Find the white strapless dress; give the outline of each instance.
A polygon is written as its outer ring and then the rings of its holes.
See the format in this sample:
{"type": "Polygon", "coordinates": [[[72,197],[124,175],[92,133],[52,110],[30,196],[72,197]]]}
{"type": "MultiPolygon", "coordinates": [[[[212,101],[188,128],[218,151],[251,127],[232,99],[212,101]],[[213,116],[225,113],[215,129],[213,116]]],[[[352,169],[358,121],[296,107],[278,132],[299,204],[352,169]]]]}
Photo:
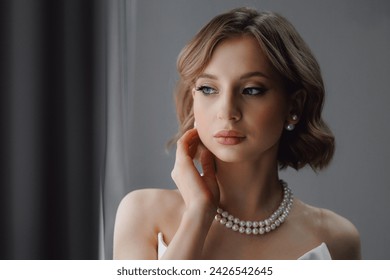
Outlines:
{"type": "MultiPolygon", "coordinates": [[[[325,243],[323,243],[318,246],[307,252],[301,256],[298,260],[331,260],[331,256],[329,251],[328,248],[325,243]]],[[[160,259],[165,252],[167,248],[167,244],[165,242],[163,238],[163,234],[161,233],[162,232],[158,233],[158,259],[160,259]]]]}

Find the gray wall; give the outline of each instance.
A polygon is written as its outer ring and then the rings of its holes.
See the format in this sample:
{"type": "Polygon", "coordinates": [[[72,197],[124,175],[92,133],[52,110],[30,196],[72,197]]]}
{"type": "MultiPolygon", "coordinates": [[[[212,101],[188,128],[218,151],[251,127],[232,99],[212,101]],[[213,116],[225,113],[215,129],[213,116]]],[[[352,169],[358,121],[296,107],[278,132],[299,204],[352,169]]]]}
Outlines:
{"type": "Polygon", "coordinates": [[[309,204],[331,209],[351,220],[361,232],[363,259],[390,259],[390,203],[389,165],[390,159],[390,134],[389,130],[390,110],[389,78],[390,52],[390,1],[301,1],[213,1],[207,0],[185,1],[180,0],[158,1],[132,1],[135,33],[136,42],[133,62],[135,66],[134,82],[130,91],[135,105],[129,115],[132,127],[130,152],[131,156],[130,184],[119,196],[133,189],[147,187],[174,188],[170,174],[174,161],[174,150],[167,154],[164,145],[175,132],[177,127],[172,96],[173,87],[177,78],[175,67],[177,55],[186,42],[194,35],[196,31],[215,15],[235,7],[246,6],[279,12],[291,21],[312,49],[321,65],[327,91],[327,98],[323,115],[336,136],[337,148],[331,167],[317,174],[308,169],[297,172],[290,170],[281,173],[281,177],[288,181],[297,196],[309,204]]]}

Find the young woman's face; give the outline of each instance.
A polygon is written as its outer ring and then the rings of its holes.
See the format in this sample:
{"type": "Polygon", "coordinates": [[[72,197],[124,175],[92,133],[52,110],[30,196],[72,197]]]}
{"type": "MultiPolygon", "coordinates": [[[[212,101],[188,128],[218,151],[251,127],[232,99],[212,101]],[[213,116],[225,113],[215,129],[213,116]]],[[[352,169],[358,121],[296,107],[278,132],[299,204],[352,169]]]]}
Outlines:
{"type": "Polygon", "coordinates": [[[193,90],[194,108],[194,114],[197,128],[202,142],[216,157],[225,162],[240,162],[249,160],[256,161],[266,157],[276,160],[279,140],[287,120],[289,111],[288,101],[285,94],[281,78],[274,70],[255,38],[248,36],[243,36],[225,40],[217,46],[208,65],[197,79],[193,90]]]}

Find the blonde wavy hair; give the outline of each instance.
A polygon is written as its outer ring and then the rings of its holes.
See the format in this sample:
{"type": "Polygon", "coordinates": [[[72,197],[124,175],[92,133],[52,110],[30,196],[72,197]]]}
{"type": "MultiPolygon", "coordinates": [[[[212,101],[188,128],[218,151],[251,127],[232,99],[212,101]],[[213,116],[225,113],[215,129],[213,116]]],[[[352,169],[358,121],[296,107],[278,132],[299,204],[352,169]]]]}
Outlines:
{"type": "Polygon", "coordinates": [[[237,36],[248,35],[255,37],[271,63],[275,69],[285,82],[286,94],[291,95],[299,91],[305,95],[304,104],[300,111],[299,122],[293,132],[283,132],[280,141],[278,155],[278,162],[281,169],[289,166],[297,170],[307,165],[316,171],[326,167],[333,157],[335,146],[334,136],[321,117],[325,93],[320,68],[310,49],[289,21],[277,13],[269,12],[261,12],[248,8],[237,8],[214,18],[198,32],[194,38],[185,46],[179,55],[177,63],[179,78],[175,91],[175,100],[179,125],[179,131],[170,143],[174,143],[188,130],[194,126],[193,101],[191,91],[197,78],[202,72],[210,60],[214,50],[221,41],[237,36]]]}

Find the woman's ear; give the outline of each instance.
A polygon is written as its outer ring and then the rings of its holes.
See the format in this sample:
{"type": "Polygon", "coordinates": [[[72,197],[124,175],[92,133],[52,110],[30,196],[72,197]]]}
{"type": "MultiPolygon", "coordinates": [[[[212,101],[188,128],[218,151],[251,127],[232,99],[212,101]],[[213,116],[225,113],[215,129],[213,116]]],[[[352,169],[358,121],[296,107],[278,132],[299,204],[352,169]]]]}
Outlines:
{"type": "Polygon", "coordinates": [[[293,121],[297,121],[295,122],[297,123],[301,117],[305,105],[306,97],[306,91],[302,89],[300,90],[298,90],[291,95],[290,101],[289,116],[296,116],[293,121]]]}

